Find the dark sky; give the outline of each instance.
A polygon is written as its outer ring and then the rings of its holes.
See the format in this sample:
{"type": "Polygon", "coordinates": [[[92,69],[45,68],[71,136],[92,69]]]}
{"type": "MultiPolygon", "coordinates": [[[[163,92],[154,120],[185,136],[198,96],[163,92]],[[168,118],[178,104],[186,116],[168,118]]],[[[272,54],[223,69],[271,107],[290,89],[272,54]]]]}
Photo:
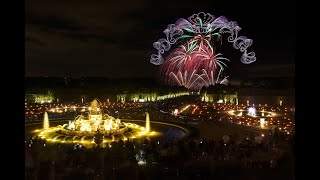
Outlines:
{"type": "Polygon", "coordinates": [[[243,1],[238,2],[209,0],[205,1],[194,1],[134,0],[102,1],[85,1],[77,0],[59,1],[49,0],[43,1],[27,0],[26,5],[25,42],[25,76],[71,76],[75,77],[86,76],[101,76],[113,78],[140,77],[154,77],[159,67],[150,63],[150,56],[158,51],[151,46],[153,42],[165,37],[163,31],[169,24],[173,24],[180,17],[185,18],[202,11],[217,16],[225,15],[230,21],[236,21],[242,29],[239,34],[253,39],[253,45],[247,50],[256,52],[257,61],[249,65],[245,65],[240,62],[241,54],[239,50],[233,49],[232,44],[227,42],[223,50],[223,56],[231,60],[229,67],[230,80],[241,79],[249,76],[253,77],[270,76],[274,77],[283,76],[294,77],[294,50],[295,46],[294,27],[294,6],[292,2],[274,1],[258,1],[254,3],[243,1]]]}

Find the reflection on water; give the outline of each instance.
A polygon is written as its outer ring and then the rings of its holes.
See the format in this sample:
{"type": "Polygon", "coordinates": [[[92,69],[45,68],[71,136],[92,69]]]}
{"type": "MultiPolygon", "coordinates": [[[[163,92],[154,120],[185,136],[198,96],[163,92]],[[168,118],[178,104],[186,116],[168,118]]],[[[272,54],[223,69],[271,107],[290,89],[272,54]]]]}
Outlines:
{"type": "MultiPolygon", "coordinates": [[[[166,140],[178,138],[178,139],[184,137],[186,135],[185,131],[176,127],[164,125],[163,124],[153,123],[151,121],[151,125],[152,129],[150,130],[153,130],[157,132],[160,132],[160,135],[158,136],[152,137],[152,139],[157,140],[166,140]]],[[[139,122],[133,122],[139,125],[143,125],[145,123],[139,122]]]]}

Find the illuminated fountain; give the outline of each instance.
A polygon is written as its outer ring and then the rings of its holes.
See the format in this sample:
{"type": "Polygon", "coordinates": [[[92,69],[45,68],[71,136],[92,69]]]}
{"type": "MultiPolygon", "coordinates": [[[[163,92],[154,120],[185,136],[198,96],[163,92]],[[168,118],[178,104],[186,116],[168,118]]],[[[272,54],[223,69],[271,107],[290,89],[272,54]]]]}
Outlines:
{"type": "Polygon", "coordinates": [[[150,120],[149,113],[146,113],[146,128],[145,126],[146,132],[148,132],[150,131],[150,120]]]}
{"type": "Polygon", "coordinates": [[[44,114],[43,127],[43,129],[48,129],[49,127],[49,121],[48,114],[46,111],[44,114]]]}
{"type": "Polygon", "coordinates": [[[94,99],[89,106],[87,115],[79,115],[73,120],[67,122],[69,123],[62,125],[57,125],[59,126],[49,128],[48,115],[49,114],[45,113],[44,118],[44,125],[38,136],[48,141],[66,143],[70,142],[73,143],[94,144],[94,136],[98,133],[103,135],[103,143],[107,143],[121,139],[125,141],[125,140],[142,137],[149,136],[153,136],[158,134],[154,131],[150,132],[150,118],[148,113],[146,113],[146,128],[133,123],[125,122],[103,113],[101,107],[101,103],[96,99],[94,99]]]}
{"type": "Polygon", "coordinates": [[[263,128],[265,127],[265,118],[260,118],[260,127],[263,128]]]}

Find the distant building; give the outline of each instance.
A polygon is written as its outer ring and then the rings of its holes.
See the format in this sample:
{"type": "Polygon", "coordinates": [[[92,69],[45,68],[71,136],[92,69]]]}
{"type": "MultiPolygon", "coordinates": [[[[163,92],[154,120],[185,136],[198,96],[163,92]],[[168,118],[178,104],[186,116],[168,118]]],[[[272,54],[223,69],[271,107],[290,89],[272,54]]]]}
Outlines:
{"type": "Polygon", "coordinates": [[[189,92],[180,92],[176,93],[171,93],[163,95],[159,95],[156,93],[129,93],[117,94],[117,102],[150,102],[155,101],[162,100],[170,98],[173,98],[185,95],[189,95],[189,92]]]}
{"type": "Polygon", "coordinates": [[[238,104],[238,95],[237,91],[231,89],[224,85],[215,85],[217,86],[209,87],[201,92],[203,93],[202,94],[201,101],[206,102],[218,103],[233,104],[238,104]]]}
{"type": "Polygon", "coordinates": [[[46,103],[50,103],[54,101],[54,97],[52,93],[50,91],[46,94],[25,94],[25,101],[28,103],[37,103],[41,104],[46,103]]]}

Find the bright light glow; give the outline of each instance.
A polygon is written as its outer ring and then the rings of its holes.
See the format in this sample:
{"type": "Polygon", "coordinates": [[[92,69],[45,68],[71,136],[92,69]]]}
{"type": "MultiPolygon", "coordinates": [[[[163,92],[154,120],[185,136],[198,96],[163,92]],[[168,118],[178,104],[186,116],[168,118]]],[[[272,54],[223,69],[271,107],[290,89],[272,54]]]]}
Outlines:
{"type": "Polygon", "coordinates": [[[178,109],[175,109],[173,114],[176,116],[178,115],[178,109]]]}
{"type": "Polygon", "coordinates": [[[221,99],[216,102],[218,103],[223,103],[223,99],[222,101],[221,99]]]}
{"type": "Polygon", "coordinates": [[[248,115],[251,116],[255,116],[256,114],[256,109],[252,107],[248,108],[248,115]]]}
{"type": "Polygon", "coordinates": [[[142,166],[146,165],[146,161],[140,160],[138,161],[138,165],[142,166]]]}

